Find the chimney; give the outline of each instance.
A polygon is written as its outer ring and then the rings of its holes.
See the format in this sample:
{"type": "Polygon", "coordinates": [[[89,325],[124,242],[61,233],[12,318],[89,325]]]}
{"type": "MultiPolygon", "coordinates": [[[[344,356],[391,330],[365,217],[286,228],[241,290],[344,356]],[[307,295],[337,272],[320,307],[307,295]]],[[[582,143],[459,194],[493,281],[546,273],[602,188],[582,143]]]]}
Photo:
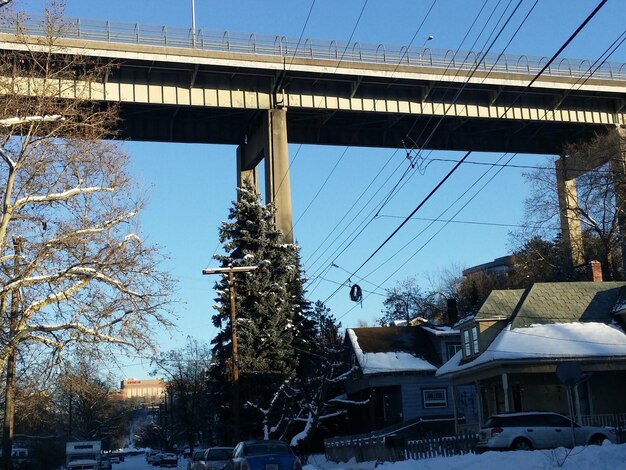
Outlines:
{"type": "Polygon", "coordinates": [[[588,280],[594,282],[603,282],[602,267],[600,262],[596,260],[593,260],[588,263],[587,268],[588,280]]]}
{"type": "Polygon", "coordinates": [[[457,304],[456,299],[452,298],[448,298],[446,301],[447,307],[447,318],[449,326],[454,326],[458,321],[458,315],[457,304]]]}

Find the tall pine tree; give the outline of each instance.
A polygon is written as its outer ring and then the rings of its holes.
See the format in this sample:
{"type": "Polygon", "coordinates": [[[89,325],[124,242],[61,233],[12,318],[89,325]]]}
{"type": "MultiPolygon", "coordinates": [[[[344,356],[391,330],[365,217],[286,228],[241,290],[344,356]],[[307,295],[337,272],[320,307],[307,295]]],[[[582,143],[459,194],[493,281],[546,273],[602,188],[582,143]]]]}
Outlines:
{"type": "MultiPolygon", "coordinates": [[[[278,390],[283,389],[295,374],[297,361],[293,346],[295,333],[294,316],[297,309],[293,299],[293,285],[298,282],[298,271],[295,245],[283,243],[282,234],[275,225],[273,206],[261,204],[259,193],[246,181],[239,191],[239,200],[234,203],[229,214],[229,220],[221,225],[219,235],[226,254],[216,256],[223,267],[234,266],[258,266],[255,271],[235,274],[235,299],[236,309],[240,383],[242,410],[242,437],[257,437],[270,417],[261,415],[258,410],[267,408],[278,390]]],[[[213,381],[222,382],[223,404],[229,403],[230,358],[232,351],[230,321],[229,287],[226,278],[216,282],[217,297],[213,324],[220,330],[212,342],[217,363],[212,370],[213,381]]],[[[228,423],[231,419],[231,410],[225,407],[222,419],[228,423]]],[[[283,413],[281,407],[275,407],[276,413],[283,413]]]]}

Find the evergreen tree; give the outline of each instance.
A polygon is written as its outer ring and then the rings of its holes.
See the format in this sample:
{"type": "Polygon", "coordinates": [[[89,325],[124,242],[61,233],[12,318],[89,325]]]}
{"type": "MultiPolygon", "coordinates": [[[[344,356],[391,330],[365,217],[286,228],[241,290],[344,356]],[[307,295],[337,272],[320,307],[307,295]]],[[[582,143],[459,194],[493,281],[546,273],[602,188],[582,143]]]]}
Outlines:
{"type": "MultiPolygon", "coordinates": [[[[296,246],[283,243],[282,234],[274,224],[274,210],[272,206],[261,204],[259,193],[246,181],[239,191],[239,200],[234,203],[229,214],[229,220],[220,227],[219,235],[226,254],[216,256],[222,266],[257,266],[256,270],[246,273],[240,273],[235,276],[235,295],[240,381],[243,408],[241,421],[248,427],[242,429],[242,436],[256,436],[262,427],[257,409],[266,409],[278,390],[295,375],[297,361],[293,346],[295,333],[294,317],[300,306],[293,302],[294,286],[298,284],[298,270],[296,264],[296,246]]],[[[215,326],[221,330],[213,340],[213,350],[217,363],[211,372],[213,380],[226,380],[222,389],[224,403],[228,403],[230,362],[232,347],[231,340],[229,290],[228,281],[224,279],[216,283],[217,299],[216,312],[212,319],[215,326]]],[[[265,415],[264,422],[270,418],[265,415]]]]}

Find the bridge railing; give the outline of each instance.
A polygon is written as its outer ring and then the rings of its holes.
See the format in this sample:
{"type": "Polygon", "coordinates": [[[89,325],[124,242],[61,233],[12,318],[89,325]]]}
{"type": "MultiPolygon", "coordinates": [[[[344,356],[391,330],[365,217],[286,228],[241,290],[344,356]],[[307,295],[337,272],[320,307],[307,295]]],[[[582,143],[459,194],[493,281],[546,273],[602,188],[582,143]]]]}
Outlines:
{"type": "MultiPolygon", "coordinates": [[[[191,28],[88,19],[66,18],[55,33],[58,37],[110,42],[186,48],[235,53],[258,54],[284,57],[288,63],[296,58],[307,58],[345,62],[375,63],[457,70],[475,70],[491,73],[515,73],[535,75],[548,61],[548,57],[538,57],[437,49],[426,47],[411,48],[390,45],[308,39],[300,40],[290,37],[198,29],[192,32],[191,28]]],[[[599,65],[588,60],[572,59],[559,59],[545,71],[544,75],[571,77],[584,79],[590,77],[612,80],[626,80],[626,64],[606,62],[599,65]]],[[[16,19],[0,21],[0,33],[21,33],[37,36],[47,35],[48,29],[47,20],[41,15],[21,15],[16,19]]]]}

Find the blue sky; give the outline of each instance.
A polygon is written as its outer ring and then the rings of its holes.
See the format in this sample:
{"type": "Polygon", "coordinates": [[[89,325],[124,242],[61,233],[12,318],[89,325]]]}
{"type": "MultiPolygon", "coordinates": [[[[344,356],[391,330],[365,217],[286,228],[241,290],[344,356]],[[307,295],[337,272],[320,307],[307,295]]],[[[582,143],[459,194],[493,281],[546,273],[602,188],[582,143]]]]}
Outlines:
{"type": "MultiPolygon", "coordinates": [[[[217,266],[210,258],[218,247],[217,229],[236,196],[235,147],[225,146],[125,142],[132,157],[132,169],[149,204],[141,216],[144,238],[161,246],[171,257],[167,267],[179,282],[176,331],[162,332],[157,339],[164,350],[180,346],[187,335],[210,342],[215,332],[210,323],[214,295],[212,289],[215,279],[201,275],[202,268],[217,266]]],[[[294,230],[309,276],[324,271],[324,278],[310,294],[312,300],[324,300],[355,270],[374,250],[406,216],[452,166],[451,162],[433,161],[423,174],[413,171],[409,182],[347,250],[337,257],[330,257],[334,247],[318,260],[321,250],[315,251],[336,224],[353,217],[362,205],[348,213],[350,207],[379,171],[388,176],[394,167],[406,165],[404,150],[290,145],[293,221],[300,219],[294,230]],[[308,210],[304,212],[328,176],[328,181],[308,210]]],[[[432,34],[431,48],[456,49],[483,4],[486,11],[516,4],[518,0],[439,0],[419,31],[417,30],[433,0],[341,0],[267,0],[196,1],[196,27],[215,30],[300,37],[310,8],[314,5],[303,37],[348,40],[365,3],[353,40],[377,44],[407,45],[417,32],[413,45],[418,47],[432,34]]],[[[436,234],[442,224],[438,223],[417,237],[428,221],[412,220],[371,262],[352,279],[366,291],[377,290],[359,306],[350,302],[347,287],[341,290],[326,303],[344,327],[356,326],[360,319],[372,324],[381,312],[384,288],[392,287],[398,281],[415,275],[425,290],[431,287],[428,281],[441,273],[489,261],[509,253],[508,227],[474,223],[520,224],[527,190],[523,183],[521,168],[505,168],[456,216],[455,221],[436,234]],[[407,248],[383,264],[405,244],[407,248]]],[[[595,7],[598,1],[541,0],[506,52],[550,57],[595,7]]],[[[191,0],[107,0],[66,0],[67,16],[177,26],[191,24],[191,0]]],[[[621,0],[611,0],[564,53],[563,57],[596,59],[624,29],[626,10],[621,0]]],[[[486,167],[465,164],[416,216],[433,219],[475,181],[486,167]]],[[[133,358],[118,361],[117,376],[146,377],[148,366],[133,358]]],[[[511,163],[522,165],[545,165],[545,157],[519,154],[511,163]]],[[[41,12],[43,0],[15,0],[17,8],[32,12],[41,12]]],[[[502,154],[472,154],[471,161],[495,162],[502,154]]],[[[458,159],[462,154],[451,152],[433,152],[431,158],[458,159]]],[[[610,60],[626,63],[626,47],[620,48],[610,60]]],[[[519,11],[526,13],[535,1],[524,0],[519,11]]],[[[443,218],[449,218],[468,199],[468,195],[443,218]]],[[[500,52],[512,30],[494,49],[500,52]]],[[[462,48],[468,48],[475,37],[471,35],[462,48]]],[[[379,178],[372,187],[377,189],[385,178],[379,178]]],[[[375,197],[370,190],[366,198],[375,197]]],[[[518,24],[523,13],[516,15],[518,24]]]]}

